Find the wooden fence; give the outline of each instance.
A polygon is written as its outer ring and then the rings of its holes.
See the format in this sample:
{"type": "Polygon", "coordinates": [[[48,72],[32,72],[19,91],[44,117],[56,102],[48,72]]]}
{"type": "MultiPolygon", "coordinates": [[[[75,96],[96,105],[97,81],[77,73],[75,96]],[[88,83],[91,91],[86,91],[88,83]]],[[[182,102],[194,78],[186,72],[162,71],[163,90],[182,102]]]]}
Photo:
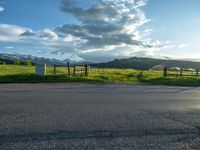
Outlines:
{"type": "Polygon", "coordinates": [[[53,74],[56,75],[57,75],[58,71],[58,69],[57,71],[58,67],[66,67],[67,73],[67,75],[70,75],[68,76],[72,75],[76,76],[77,75],[83,75],[87,76],[89,74],[90,70],[90,66],[88,64],[80,65],[74,65],[70,66],[70,63],[67,63],[67,66],[62,66],[54,65],[53,68],[53,74]]]}
{"type": "Polygon", "coordinates": [[[191,77],[198,77],[199,75],[199,71],[198,67],[197,69],[194,69],[190,68],[186,69],[182,67],[178,68],[180,67],[176,67],[177,69],[172,70],[169,68],[168,70],[168,67],[164,67],[163,71],[163,75],[164,77],[171,76],[182,77],[186,76],[191,77]]]}

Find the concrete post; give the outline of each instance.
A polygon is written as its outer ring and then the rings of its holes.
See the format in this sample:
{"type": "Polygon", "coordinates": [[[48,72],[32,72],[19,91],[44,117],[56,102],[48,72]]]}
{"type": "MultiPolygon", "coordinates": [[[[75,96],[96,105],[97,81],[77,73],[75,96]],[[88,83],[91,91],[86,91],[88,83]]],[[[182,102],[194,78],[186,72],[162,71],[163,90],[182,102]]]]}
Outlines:
{"type": "Polygon", "coordinates": [[[46,74],[46,64],[36,64],[35,69],[35,74],[38,76],[45,76],[46,74]]]}

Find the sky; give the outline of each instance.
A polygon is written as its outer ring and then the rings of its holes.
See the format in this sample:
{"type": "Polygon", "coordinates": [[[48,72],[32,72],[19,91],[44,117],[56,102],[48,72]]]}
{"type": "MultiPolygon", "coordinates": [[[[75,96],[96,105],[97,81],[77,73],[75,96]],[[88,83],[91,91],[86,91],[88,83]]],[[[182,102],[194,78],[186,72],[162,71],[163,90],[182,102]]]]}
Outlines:
{"type": "Polygon", "coordinates": [[[54,58],[62,60],[69,59],[77,61],[85,61],[100,62],[109,61],[115,59],[134,57],[146,57],[172,59],[183,59],[200,61],[200,0],[0,0],[0,53],[19,54],[50,58],[54,58]]]}

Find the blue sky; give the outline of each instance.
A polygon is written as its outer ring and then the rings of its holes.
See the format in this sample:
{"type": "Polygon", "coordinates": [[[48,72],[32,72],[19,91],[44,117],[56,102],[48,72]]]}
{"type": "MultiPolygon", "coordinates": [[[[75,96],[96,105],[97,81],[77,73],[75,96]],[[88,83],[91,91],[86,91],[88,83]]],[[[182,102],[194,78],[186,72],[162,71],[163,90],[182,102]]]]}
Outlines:
{"type": "Polygon", "coordinates": [[[184,59],[195,60],[200,60],[200,28],[200,0],[109,0],[89,0],[85,1],[81,0],[0,0],[0,53],[15,53],[61,59],[61,60],[69,58],[75,60],[96,61],[94,62],[108,61],[117,58],[123,58],[135,56],[143,57],[166,58],[184,59]]]}

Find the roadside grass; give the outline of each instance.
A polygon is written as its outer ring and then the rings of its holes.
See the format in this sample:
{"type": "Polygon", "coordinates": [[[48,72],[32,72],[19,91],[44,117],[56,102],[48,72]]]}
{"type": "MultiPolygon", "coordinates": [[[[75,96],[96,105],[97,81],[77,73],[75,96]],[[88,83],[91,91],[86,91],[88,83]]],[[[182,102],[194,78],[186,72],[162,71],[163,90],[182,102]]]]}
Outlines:
{"type": "MultiPolygon", "coordinates": [[[[200,78],[198,77],[179,77],[175,76],[163,77],[163,73],[160,71],[144,71],[129,69],[119,69],[97,68],[91,68],[91,72],[88,76],[80,75],[72,76],[74,75],[68,76],[67,73],[67,67],[57,67],[57,72],[55,76],[53,73],[53,67],[48,66],[47,69],[47,75],[44,77],[35,76],[34,71],[35,73],[35,68],[34,66],[12,65],[0,65],[0,83],[66,83],[73,82],[96,83],[110,83],[133,84],[141,83],[146,84],[163,85],[186,86],[200,86],[200,78]]],[[[73,68],[71,68],[71,73],[73,73],[73,68]]]]}
{"type": "Polygon", "coordinates": [[[176,77],[169,77],[165,78],[163,77],[159,77],[161,78],[157,78],[148,80],[143,80],[143,82],[156,85],[166,85],[181,86],[189,86],[196,87],[200,86],[200,78],[198,77],[180,77],[174,78],[176,77]]]}

